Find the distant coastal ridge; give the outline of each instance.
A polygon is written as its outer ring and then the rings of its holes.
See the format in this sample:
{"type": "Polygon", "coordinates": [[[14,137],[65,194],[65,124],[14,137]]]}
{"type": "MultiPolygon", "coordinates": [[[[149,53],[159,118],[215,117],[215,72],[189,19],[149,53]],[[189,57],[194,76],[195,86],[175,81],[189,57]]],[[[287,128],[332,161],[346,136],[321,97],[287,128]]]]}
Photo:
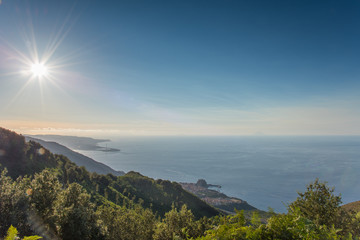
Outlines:
{"type": "Polygon", "coordinates": [[[73,162],[79,166],[84,166],[87,170],[91,172],[95,172],[101,174],[108,174],[110,173],[116,176],[120,176],[125,175],[125,172],[124,172],[120,170],[115,170],[108,166],[91,158],[77,152],[64,145],[58,143],[54,141],[48,141],[41,139],[36,138],[27,136],[25,136],[26,141],[33,141],[37,142],[43,146],[45,148],[51,151],[52,153],[59,154],[63,155],[67,157],[73,162]]]}
{"type": "Polygon", "coordinates": [[[120,150],[121,149],[113,148],[105,147],[97,145],[100,143],[109,142],[111,141],[108,139],[96,139],[88,137],[67,136],[55,135],[27,135],[27,136],[40,139],[46,141],[51,141],[56,142],[69,148],[75,150],[95,151],[112,152],[119,152],[120,150]]]}

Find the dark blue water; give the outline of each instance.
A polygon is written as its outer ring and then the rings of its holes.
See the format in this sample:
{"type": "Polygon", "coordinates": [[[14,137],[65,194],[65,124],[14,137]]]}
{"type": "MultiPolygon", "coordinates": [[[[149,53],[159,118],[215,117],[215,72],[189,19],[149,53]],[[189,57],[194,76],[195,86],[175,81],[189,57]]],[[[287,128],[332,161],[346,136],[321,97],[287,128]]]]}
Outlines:
{"type": "Polygon", "coordinates": [[[183,182],[194,182],[201,178],[206,179],[209,183],[222,185],[221,191],[229,195],[243,199],[257,208],[265,210],[270,206],[280,213],[286,211],[286,205],[297,198],[297,191],[304,191],[307,184],[317,177],[335,187],[336,194],[341,193],[344,203],[360,200],[360,137],[134,137],[114,139],[106,146],[120,148],[122,152],[109,153],[90,151],[82,151],[80,152],[108,165],[117,170],[129,171],[134,170],[150,177],[183,182]]]}

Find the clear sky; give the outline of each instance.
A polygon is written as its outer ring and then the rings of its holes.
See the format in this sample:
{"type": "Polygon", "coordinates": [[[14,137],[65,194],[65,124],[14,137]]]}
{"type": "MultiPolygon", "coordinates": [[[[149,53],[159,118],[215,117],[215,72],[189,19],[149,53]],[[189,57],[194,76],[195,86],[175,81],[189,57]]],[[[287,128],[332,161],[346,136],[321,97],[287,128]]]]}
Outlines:
{"type": "Polygon", "coordinates": [[[73,135],[318,135],[360,135],[360,1],[318,0],[282,0],[216,1],[210,0],[118,1],[66,0],[59,1],[39,0],[1,0],[0,12],[0,126],[26,133],[51,133],[73,135]]]}

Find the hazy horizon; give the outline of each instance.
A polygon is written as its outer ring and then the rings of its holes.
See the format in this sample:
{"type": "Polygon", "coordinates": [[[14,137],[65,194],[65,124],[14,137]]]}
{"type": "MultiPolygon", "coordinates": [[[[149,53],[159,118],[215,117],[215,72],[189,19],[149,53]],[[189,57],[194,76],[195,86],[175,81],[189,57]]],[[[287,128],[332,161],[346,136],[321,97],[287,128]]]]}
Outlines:
{"type": "Polygon", "coordinates": [[[342,138],[359,138],[360,135],[265,135],[261,134],[247,135],[118,135],[113,132],[108,133],[110,134],[101,133],[90,135],[89,132],[81,132],[85,134],[77,134],[79,135],[69,133],[65,134],[60,134],[52,133],[46,134],[42,133],[38,134],[30,134],[17,132],[23,135],[31,137],[38,138],[49,136],[62,137],[68,137],[91,138],[95,140],[105,140],[111,142],[116,141],[121,139],[144,138],[144,139],[151,138],[155,139],[166,138],[173,139],[171,138],[194,139],[202,139],[206,138],[210,139],[214,138],[222,139],[220,138],[237,139],[243,139],[247,138],[249,139],[256,138],[260,139],[262,138],[266,139],[271,138],[285,138],[289,139],[293,138],[298,139],[316,139],[325,140],[322,138],[327,138],[331,139],[333,138],[338,140],[342,138]]]}

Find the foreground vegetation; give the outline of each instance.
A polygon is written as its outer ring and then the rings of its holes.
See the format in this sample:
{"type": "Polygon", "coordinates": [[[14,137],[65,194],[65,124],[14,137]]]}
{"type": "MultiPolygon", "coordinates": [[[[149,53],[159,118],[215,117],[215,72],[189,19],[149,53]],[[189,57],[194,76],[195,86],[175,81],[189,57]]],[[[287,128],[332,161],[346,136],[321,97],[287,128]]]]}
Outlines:
{"type": "Polygon", "coordinates": [[[39,235],[44,239],[99,239],[112,240],[153,239],[158,240],[181,239],[219,239],[223,240],[244,239],[260,240],[269,239],[360,239],[360,220],[355,213],[341,207],[341,197],[334,194],[334,190],[318,180],[308,185],[307,190],[288,206],[288,212],[284,214],[269,213],[270,217],[266,219],[260,217],[257,212],[253,212],[251,218],[246,217],[243,211],[237,211],[236,215],[220,215],[217,211],[211,216],[206,216],[213,210],[194,196],[182,190],[177,184],[166,181],[155,181],[133,172],[121,177],[106,175],[90,174],[83,168],[79,168],[62,156],[52,154],[34,142],[24,143],[22,136],[2,129],[0,133],[0,159],[3,166],[0,176],[0,238],[11,239],[39,239],[39,235]],[[168,209],[169,201],[173,205],[168,209]]]}
{"type": "Polygon", "coordinates": [[[281,239],[285,240],[300,239],[305,239],[309,240],[316,239],[360,239],[360,221],[355,212],[347,211],[340,206],[342,197],[334,195],[334,189],[331,189],[325,184],[316,179],[314,183],[309,184],[306,192],[300,193],[298,198],[288,206],[288,212],[285,214],[277,214],[273,213],[273,216],[267,219],[265,223],[262,223],[260,218],[255,212],[250,220],[245,219],[243,212],[239,212],[234,216],[230,216],[224,217],[222,221],[212,229],[206,232],[205,236],[198,239],[220,239],[224,240],[241,239],[261,240],[262,239],[281,239]]]}
{"type": "Polygon", "coordinates": [[[265,220],[260,218],[255,211],[250,219],[246,218],[243,211],[238,211],[236,215],[196,219],[190,210],[184,204],[179,210],[174,207],[161,218],[154,214],[151,210],[133,202],[122,206],[110,203],[97,206],[91,202],[91,197],[81,185],[73,183],[65,187],[61,184],[55,174],[48,170],[37,173],[32,177],[20,177],[16,180],[12,180],[4,169],[0,177],[0,236],[5,236],[10,225],[15,226],[23,236],[36,234],[48,239],[153,239],[163,240],[174,239],[263,239],[360,239],[360,222],[355,214],[344,210],[340,206],[341,201],[340,197],[333,194],[333,190],[317,180],[308,186],[306,193],[300,193],[298,199],[289,205],[289,210],[287,214],[278,214],[272,213],[272,217],[265,220]]]}

